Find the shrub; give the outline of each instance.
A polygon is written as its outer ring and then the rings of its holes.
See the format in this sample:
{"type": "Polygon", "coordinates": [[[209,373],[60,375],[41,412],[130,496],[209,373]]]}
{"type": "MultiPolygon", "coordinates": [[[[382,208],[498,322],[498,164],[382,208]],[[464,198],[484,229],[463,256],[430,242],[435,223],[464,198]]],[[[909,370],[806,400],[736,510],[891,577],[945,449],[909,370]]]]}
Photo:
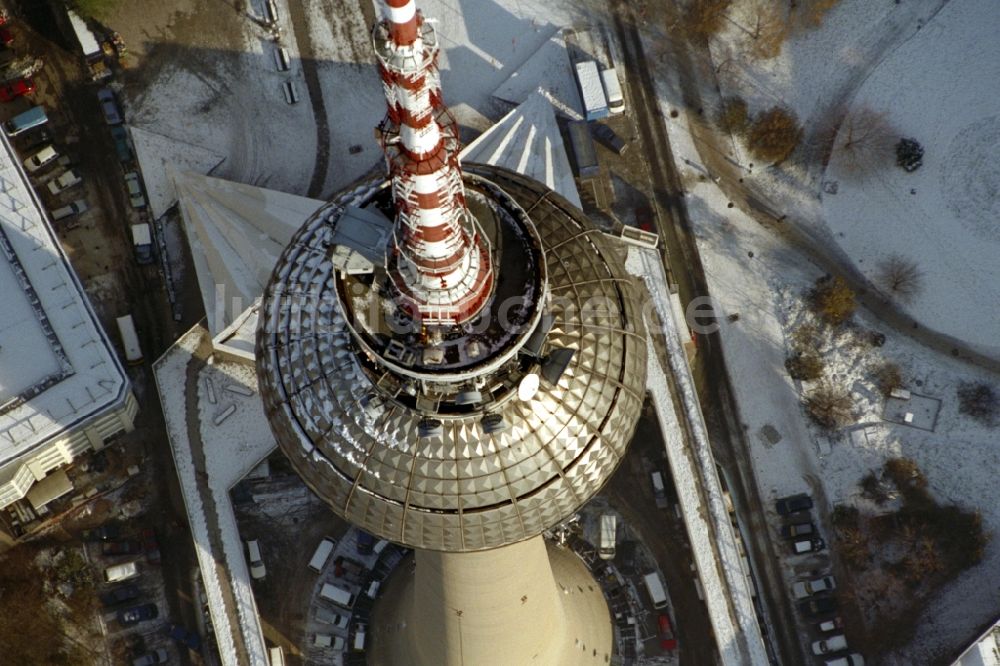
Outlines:
{"type": "Polygon", "coordinates": [[[855,296],[854,292],[840,276],[832,278],[821,278],[816,282],[816,286],[811,295],[815,310],[829,323],[835,325],[841,324],[850,318],[856,308],[855,296]]]}
{"type": "Polygon", "coordinates": [[[991,385],[986,383],[962,383],[957,389],[957,395],[959,402],[959,411],[989,426],[995,425],[1000,407],[1000,401],[995,391],[991,385]]]}
{"type": "Polygon", "coordinates": [[[903,302],[909,301],[921,291],[923,274],[915,262],[900,255],[894,254],[878,264],[877,278],[883,289],[903,302]]]}
{"type": "Polygon", "coordinates": [[[825,365],[822,359],[815,352],[809,351],[801,351],[785,360],[785,366],[791,378],[802,381],[809,381],[817,379],[822,376],[825,365]]]}
{"type": "Polygon", "coordinates": [[[898,365],[887,361],[882,363],[875,372],[875,381],[881,393],[885,396],[889,396],[893,390],[903,387],[903,381],[901,371],[898,365]]]}
{"type": "Polygon", "coordinates": [[[821,24],[823,19],[828,12],[839,3],[839,0],[798,0],[792,3],[796,10],[800,27],[804,29],[813,29],[818,28],[821,24]]]}
{"type": "Polygon", "coordinates": [[[845,426],[853,420],[853,402],[849,394],[846,390],[831,384],[823,384],[810,393],[805,400],[808,413],[817,424],[826,429],[831,430],[845,426]]]}
{"type": "Polygon", "coordinates": [[[913,172],[921,166],[924,150],[920,144],[914,139],[910,138],[903,138],[897,143],[896,148],[897,165],[908,172],[913,172]]]}
{"type": "Polygon", "coordinates": [[[839,529],[844,528],[858,528],[860,523],[860,512],[858,508],[850,505],[839,504],[835,506],[831,516],[831,521],[834,526],[839,529]]]}
{"type": "Polygon", "coordinates": [[[747,104],[742,98],[736,97],[731,97],[724,100],[719,113],[718,122],[720,128],[730,133],[741,135],[746,131],[749,121],[749,117],[747,104]]]}
{"type": "Polygon", "coordinates": [[[886,474],[900,490],[908,486],[919,488],[927,488],[927,480],[915,461],[911,458],[889,458],[885,463],[884,469],[886,474]]]}
{"type": "Polygon", "coordinates": [[[872,501],[880,506],[889,500],[890,496],[875,471],[871,471],[863,477],[859,483],[862,492],[862,496],[872,501]]]}
{"type": "Polygon", "coordinates": [[[751,124],[747,139],[748,149],[756,159],[777,163],[787,158],[795,148],[800,140],[801,132],[794,114],[789,110],[779,107],[774,107],[758,115],[751,124]]]}
{"type": "Polygon", "coordinates": [[[724,24],[726,14],[733,0],[692,0],[685,11],[683,19],[684,27],[689,34],[702,39],[707,39],[718,33],[724,24]]]}

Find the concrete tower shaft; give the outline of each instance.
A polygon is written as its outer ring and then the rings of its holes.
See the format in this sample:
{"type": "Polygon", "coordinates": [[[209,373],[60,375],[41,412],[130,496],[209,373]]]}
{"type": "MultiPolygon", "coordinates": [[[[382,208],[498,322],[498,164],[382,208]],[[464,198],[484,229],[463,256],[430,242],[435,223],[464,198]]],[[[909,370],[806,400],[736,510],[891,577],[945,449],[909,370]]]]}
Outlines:
{"type": "Polygon", "coordinates": [[[477,223],[467,210],[458,157],[459,142],[456,123],[443,104],[437,67],[439,48],[432,26],[424,23],[412,0],[386,0],[386,18],[373,29],[373,39],[387,104],[387,116],[379,128],[390,174],[396,214],[393,243],[388,261],[390,278],[402,303],[425,324],[447,325],[464,323],[478,314],[492,291],[494,278],[489,246],[477,223]]]}

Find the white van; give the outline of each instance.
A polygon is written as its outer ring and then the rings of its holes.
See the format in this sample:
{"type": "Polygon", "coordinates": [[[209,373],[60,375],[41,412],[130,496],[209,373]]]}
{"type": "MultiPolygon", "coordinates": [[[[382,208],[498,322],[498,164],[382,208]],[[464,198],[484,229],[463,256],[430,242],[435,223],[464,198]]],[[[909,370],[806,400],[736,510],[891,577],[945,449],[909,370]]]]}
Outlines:
{"type": "Polygon", "coordinates": [[[29,173],[33,173],[41,169],[55,160],[60,156],[51,145],[47,145],[25,159],[23,163],[25,168],[29,173]]]}
{"type": "Polygon", "coordinates": [[[271,647],[269,651],[269,658],[270,666],[285,666],[284,654],[282,649],[279,645],[275,647],[271,647]]]}
{"type": "Polygon", "coordinates": [[[246,542],[249,556],[250,573],[253,579],[263,579],[266,575],[266,569],[261,557],[259,545],[257,540],[251,540],[246,542]]]}
{"type": "Polygon", "coordinates": [[[600,543],[598,553],[601,559],[609,560],[615,558],[616,544],[616,515],[607,513],[601,515],[600,532],[600,543]]]}
{"type": "Polygon", "coordinates": [[[358,651],[364,651],[366,626],[363,624],[358,624],[355,629],[353,645],[353,650],[358,651]]]}
{"type": "Polygon", "coordinates": [[[314,646],[322,648],[332,648],[337,651],[343,650],[344,646],[344,639],[339,636],[332,636],[328,634],[315,634],[313,642],[314,646]]]}
{"type": "Polygon", "coordinates": [[[615,68],[609,68],[601,71],[601,79],[604,89],[610,113],[615,114],[624,112],[625,108],[625,104],[618,77],[615,68]]]}
{"type": "Polygon", "coordinates": [[[135,561],[110,566],[105,569],[105,580],[110,583],[118,582],[130,579],[138,576],[138,567],[135,561]]]}
{"type": "Polygon", "coordinates": [[[309,563],[308,567],[317,573],[321,573],[325,567],[328,559],[334,548],[334,542],[329,539],[323,539],[317,547],[309,563]]]}
{"type": "Polygon", "coordinates": [[[347,590],[332,584],[324,583],[320,591],[320,597],[330,601],[338,605],[349,609],[353,606],[354,600],[354,596],[347,590]]]}
{"type": "Polygon", "coordinates": [[[380,585],[380,581],[371,581],[367,589],[366,593],[369,598],[375,599],[377,595],[380,585]]]}

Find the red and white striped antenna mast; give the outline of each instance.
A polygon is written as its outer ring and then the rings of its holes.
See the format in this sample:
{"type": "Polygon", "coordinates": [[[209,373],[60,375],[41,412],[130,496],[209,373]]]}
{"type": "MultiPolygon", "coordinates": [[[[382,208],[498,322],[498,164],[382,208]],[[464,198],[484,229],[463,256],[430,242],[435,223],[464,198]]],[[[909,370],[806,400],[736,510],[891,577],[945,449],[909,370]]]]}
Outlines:
{"type": "Polygon", "coordinates": [[[387,269],[401,304],[424,325],[458,325],[475,318],[493,290],[494,274],[489,244],[467,207],[458,156],[460,144],[456,122],[443,103],[437,66],[439,47],[433,27],[425,23],[413,0],[385,0],[385,18],[373,29],[373,40],[387,103],[387,115],[380,127],[383,147],[391,177],[396,216],[387,269]]]}

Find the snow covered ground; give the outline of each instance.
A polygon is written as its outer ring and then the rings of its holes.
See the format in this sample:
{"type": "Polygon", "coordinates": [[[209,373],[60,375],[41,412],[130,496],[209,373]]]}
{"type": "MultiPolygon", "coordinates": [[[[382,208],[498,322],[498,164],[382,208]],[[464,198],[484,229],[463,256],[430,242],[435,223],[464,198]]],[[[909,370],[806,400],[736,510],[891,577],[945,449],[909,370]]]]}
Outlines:
{"type": "MultiPolygon", "coordinates": [[[[828,436],[809,422],[802,406],[802,393],[813,387],[790,379],[784,367],[792,331],[807,320],[802,295],[823,272],[737,208],[729,208],[727,197],[697,169],[700,158],[683,118],[667,123],[674,154],[688,187],[687,202],[712,295],[717,302],[726,361],[747,435],[756,478],[765,500],[799,492],[811,492],[826,509],[839,502],[858,502],[860,477],[892,456],[913,457],[927,477],[931,492],[938,500],[981,511],[985,530],[996,534],[1000,526],[1000,490],[994,482],[1000,455],[995,448],[995,432],[958,413],[956,386],[965,381],[997,381],[984,370],[930,351],[911,338],[883,326],[873,314],[861,310],[854,317],[861,333],[826,334],[819,345],[828,380],[851,391],[858,423],[828,436]],[[900,365],[907,388],[942,401],[934,433],[881,420],[882,402],[873,379],[873,370],[884,359],[900,365]],[[886,344],[880,348],[864,343],[868,330],[886,334],[886,344]],[[726,321],[730,314],[739,314],[737,322],[726,321]]],[[[920,619],[912,643],[888,657],[887,664],[929,663],[957,650],[998,613],[995,573],[1000,567],[1000,543],[990,541],[983,560],[931,598],[920,619]]],[[[845,0],[826,18],[829,25],[842,16],[846,25],[869,25],[878,19],[870,5],[845,0]]],[[[665,70],[657,80],[662,109],[683,108],[674,76],[665,70]]],[[[800,117],[808,117],[824,103],[820,87],[800,97],[800,117]]],[[[785,66],[790,93],[800,79],[808,90],[812,84],[804,57],[797,61],[801,71],[790,77],[791,56],[785,66]]],[[[754,176],[763,189],[777,185],[774,178],[755,169],[754,176]]],[[[880,250],[881,238],[869,237],[869,253],[880,250]]],[[[844,43],[835,51],[845,57],[854,51],[844,43]]],[[[953,3],[974,10],[981,3],[953,3]]],[[[830,41],[821,41],[814,48],[832,48],[830,41]]],[[[806,46],[793,44],[789,50],[793,55],[806,46]]],[[[780,63],[770,63],[772,71],[781,71],[780,63]]],[[[817,53],[813,62],[828,61],[817,53]]],[[[796,574],[789,566],[789,581],[796,574]]],[[[711,99],[715,92],[702,90],[711,99]]]]}
{"type": "MultiPolygon", "coordinates": [[[[1000,316],[993,304],[1000,301],[1000,237],[996,224],[1000,171],[991,155],[1000,134],[994,87],[987,83],[1000,79],[1000,43],[992,32],[1000,16],[996,3],[989,0],[957,2],[922,0],[895,4],[842,0],[815,29],[794,33],[777,57],[765,60],[749,58],[747,30],[753,23],[752,2],[736,2],[732,22],[711,45],[723,95],[746,98],[752,112],[780,104],[794,111],[804,127],[803,141],[817,146],[832,141],[838,122],[868,108],[883,115],[892,132],[887,163],[859,176],[840,150],[834,150],[829,164],[786,165],[778,169],[756,169],[754,176],[778,210],[788,212],[815,237],[839,246],[840,255],[877,286],[881,263],[894,254],[915,262],[923,274],[921,291],[902,307],[925,326],[961,341],[980,353],[1000,357],[1000,316]],[[915,137],[925,148],[924,165],[913,174],[893,166],[892,147],[900,137],[915,137]]],[[[754,161],[737,146],[738,160],[745,165],[754,161]]],[[[845,122],[836,141],[844,142],[845,122]]]]}

